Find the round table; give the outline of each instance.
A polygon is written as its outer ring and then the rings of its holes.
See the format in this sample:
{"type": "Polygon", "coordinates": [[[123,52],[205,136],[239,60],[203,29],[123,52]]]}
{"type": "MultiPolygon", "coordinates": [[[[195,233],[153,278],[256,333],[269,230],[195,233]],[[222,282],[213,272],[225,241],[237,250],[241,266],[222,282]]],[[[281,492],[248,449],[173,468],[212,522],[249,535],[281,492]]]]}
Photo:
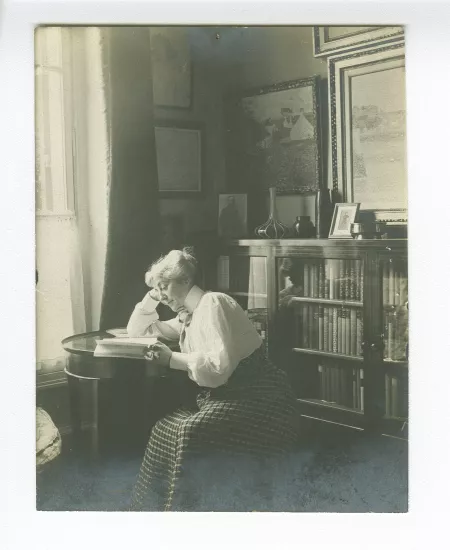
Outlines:
{"type": "MultiPolygon", "coordinates": [[[[93,456],[99,453],[99,437],[100,427],[105,420],[101,415],[108,417],[108,413],[114,405],[110,399],[108,404],[102,408],[99,402],[103,388],[107,380],[113,381],[125,390],[126,386],[134,383],[137,388],[148,378],[160,378],[168,375],[168,369],[154,365],[143,359],[131,359],[95,357],[96,341],[106,338],[114,338],[114,336],[106,331],[97,331],[70,336],[62,341],[62,346],[69,354],[67,367],[65,371],[68,379],[71,421],[73,434],[79,442],[82,430],[82,396],[81,387],[82,383],[89,386],[90,409],[92,410],[91,435],[91,449],[93,456]]],[[[177,343],[171,342],[166,342],[172,349],[177,349],[177,343]]]]}

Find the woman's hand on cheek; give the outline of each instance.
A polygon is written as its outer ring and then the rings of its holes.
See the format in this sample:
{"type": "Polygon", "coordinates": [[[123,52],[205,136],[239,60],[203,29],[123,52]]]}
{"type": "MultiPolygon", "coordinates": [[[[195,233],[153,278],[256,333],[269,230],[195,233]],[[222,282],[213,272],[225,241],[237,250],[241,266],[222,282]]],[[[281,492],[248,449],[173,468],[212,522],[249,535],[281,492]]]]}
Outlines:
{"type": "Polygon", "coordinates": [[[161,298],[159,290],[156,288],[152,288],[149,292],[149,294],[154,300],[159,301],[161,300],[161,298]]]}
{"type": "Polygon", "coordinates": [[[144,358],[154,364],[165,367],[170,367],[170,360],[172,352],[168,346],[159,341],[150,346],[144,358]]]}

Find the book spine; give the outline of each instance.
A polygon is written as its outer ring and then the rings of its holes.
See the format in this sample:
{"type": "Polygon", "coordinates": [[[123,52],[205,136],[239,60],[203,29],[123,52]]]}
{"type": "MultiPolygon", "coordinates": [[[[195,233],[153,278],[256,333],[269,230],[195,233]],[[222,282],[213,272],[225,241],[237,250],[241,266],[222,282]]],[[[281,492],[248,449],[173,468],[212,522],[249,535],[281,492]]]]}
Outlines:
{"type": "Polygon", "coordinates": [[[391,360],[393,356],[393,334],[394,330],[393,325],[393,316],[391,313],[387,313],[387,328],[388,326],[387,335],[387,359],[391,360]]]}
{"type": "Polygon", "coordinates": [[[358,399],[357,394],[358,396],[357,387],[357,378],[356,369],[352,369],[352,405],[354,409],[358,409],[358,399]]]}
{"type": "Polygon", "coordinates": [[[311,281],[310,286],[311,286],[313,290],[312,295],[315,299],[319,297],[319,281],[318,266],[317,262],[313,262],[311,266],[311,281]]]}
{"type": "Polygon", "coordinates": [[[323,367],[320,363],[318,366],[319,380],[319,398],[320,400],[324,400],[324,382],[323,377],[324,379],[323,372],[323,367]]]}
{"type": "Polygon", "coordinates": [[[360,355],[359,356],[363,355],[362,343],[363,341],[363,330],[362,311],[358,310],[356,312],[356,355],[360,355]]]}
{"type": "Polygon", "coordinates": [[[324,263],[320,260],[318,267],[319,286],[318,291],[318,297],[320,298],[324,298],[325,296],[325,268],[324,263]]]}
{"type": "Polygon", "coordinates": [[[330,299],[330,264],[331,260],[326,259],[324,265],[324,298],[326,299],[330,299]]]}
{"type": "Polygon", "coordinates": [[[396,306],[400,305],[400,274],[398,268],[398,266],[394,265],[394,305],[396,306]]]}
{"type": "Polygon", "coordinates": [[[357,355],[357,312],[355,309],[351,309],[350,312],[350,355],[355,356],[357,355]]]}
{"type": "Polygon", "coordinates": [[[324,344],[324,306],[319,304],[318,309],[318,348],[321,352],[325,349],[324,344]]]}
{"type": "Polygon", "coordinates": [[[364,265],[365,264],[361,263],[360,268],[360,278],[359,282],[360,290],[360,301],[362,302],[364,299],[364,265]]]}
{"type": "Polygon", "coordinates": [[[329,336],[330,313],[330,308],[324,305],[323,310],[324,314],[323,323],[323,347],[324,351],[328,352],[330,351],[329,336]]]}
{"type": "Polygon", "coordinates": [[[364,411],[364,371],[361,367],[361,369],[359,369],[360,377],[360,409],[363,413],[364,411]]]}
{"type": "Polygon", "coordinates": [[[340,354],[344,353],[343,352],[343,309],[342,307],[338,308],[337,327],[337,352],[340,354]]]}
{"type": "Polygon", "coordinates": [[[304,264],[304,296],[306,297],[310,297],[310,289],[309,284],[310,278],[309,271],[309,265],[307,261],[305,261],[304,264]]]}
{"type": "Polygon", "coordinates": [[[382,277],[383,289],[383,304],[388,306],[389,302],[389,265],[387,262],[383,262],[383,273],[382,277]]]}
{"type": "Polygon", "coordinates": [[[339,280],[338,295],[338,299],[342,300],[345,299],[345,261],[343,260],[338,260],[339,266],[339,280]]]}
{"type": "Polygon", "coordinates": [[[308,317],[309,339],[309,347],[314,350],[315,344],[315,329],[314,308],[314,304],[310,304],[306,307],[308,307],[308,317]]]}
{"type": "Polygon", "coordinates": [[[345,332],[346,338],[345,351],[346,355],[351,355],[351,312],[349,308],[345,308],[345,332]]]}
{"type": "Polygon", "coordinates": [[[337,271],[336,260],[330,259],[329,261],[328,259],[329,267],[329,275],[330,279],[329,290],[329,297],[331,300],[336,299],[336,285],[337,271]]]}
{"type": "Polygon", "coordinates": [[[361,262],[360,260],[356,260],[354,261],[355,269],[355,298],[357,301],[361,301],[361,287],[360,289],[361,281],[361,262]]]}
{"type": "Polygon", "coordinates": [[[308,348],[309,346],[309,330],[308,325],[309,319],[308,304],[301,304],[302,324],[302,338],[303,348],[308,348]]]}
{"type": "Polygon", "coordinates": [[[399,281],[399,302],[401,306],[405,305],[407,301],[407,278],[404,271],[402,270],[400,274],[399,281]]]}
{"type": "Polygon", "coordinates": [[[313,349],[318,350],[319,348],[319,309],[318,304],[312,304],[311,308],[313,312],[313,320],[312,324],[313,332],[313,337],[312,339],[313,343],[312,345],[313,349]]]}
{"type": "Polygon", "coordinates": [[[338,309],[337,307],[333,307],[332,332],[332,349],[333,353],[338,353],[338,309]]]}
{"type": "Polygon", "coordinates": [[[394,279],[395,281],[394,272],[394,265],[392,261],[393,260],[390,260],[389,267],[388,289],[388,304],[390,305],[394,305],[395,301],[394,296],[395,292],[394,287],[394,279]]]}
{"type": "Polygon", "coordinates": [[[350,262],[344,260],[344,286],[345,284],[344,291],[344,300],[349,300],[350,296],[351,281],[350,278],[350,262]]]}
{"type": "Polygon", "coordinates": [[[229,256],[220,256],[218,259],[218,267],[217,265],[218,273],[218,288],[224,291],[228,291],[230,287],[229,272],[229,256]]]}
{"type": "Polygon", "coordinates": [[[352,301],[356,301],[357,299],[356,284],[357,284],[356,273],[356,266],[357,262],[353,260],[349,261],[350,267],[349,276],[350,282],[349,299],[352,301]]]}

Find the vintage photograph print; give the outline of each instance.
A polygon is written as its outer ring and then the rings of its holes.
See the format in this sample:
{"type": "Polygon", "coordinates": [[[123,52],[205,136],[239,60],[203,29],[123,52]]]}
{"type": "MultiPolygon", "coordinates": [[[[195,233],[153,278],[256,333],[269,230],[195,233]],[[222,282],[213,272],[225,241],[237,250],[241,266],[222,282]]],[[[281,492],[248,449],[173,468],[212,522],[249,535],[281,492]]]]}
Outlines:
{"type": "Polygon", "coordinates": [[[406,140],[405,37],[402,28],[365,25],[359,27],[265,26],[39,26],[35,28],[36,274],[36,402],[29,405],[36,411],[36,509],[42,511],[356,513],[404,513],[408,511],[409,327],[406,140]],[[361,238],[350,238],[355,219],[361,238]]]}

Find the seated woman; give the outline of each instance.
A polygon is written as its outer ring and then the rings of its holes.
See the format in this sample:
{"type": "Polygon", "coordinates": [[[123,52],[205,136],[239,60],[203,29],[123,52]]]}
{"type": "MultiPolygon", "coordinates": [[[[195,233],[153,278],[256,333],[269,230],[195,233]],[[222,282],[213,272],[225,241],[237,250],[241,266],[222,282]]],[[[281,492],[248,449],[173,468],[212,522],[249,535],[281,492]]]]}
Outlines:
{"type": "Polygon", "coordinates": [[[194,284],[197,266],[196,259],[186,249],[172,251],[152,265],[146,275],[146,284],[151,288],[141,303],[137,304],[126,328],[131,336],[160,336],[179,340],[181,352],[173,352],[163,343],[159,341],[148,349],[147,360],[170,369],[185,371],[188,377],[198,385],[196,407],[184,407],[174,411],[158,421],[153,427],[132,498],[132,510],[149,509],[149,493],[156,490],[165,503],[161,506],[166,510],[173,509],[173,497],[179,490],[180,476],[186,472],[187,462],[194,456],[205,458],[210,453],[217,457],[225,456],[226,452],[263,456],[268,456],[291,447],[297,436],[295,426],[295,399],[284,372],[275,367],[266,357],[261,338],[240,306],[228,295],[217,292],[205,292],[194,284]],[[160,300],[179,315],[170,321],[159,321],[156,308],[160,300]]]}

